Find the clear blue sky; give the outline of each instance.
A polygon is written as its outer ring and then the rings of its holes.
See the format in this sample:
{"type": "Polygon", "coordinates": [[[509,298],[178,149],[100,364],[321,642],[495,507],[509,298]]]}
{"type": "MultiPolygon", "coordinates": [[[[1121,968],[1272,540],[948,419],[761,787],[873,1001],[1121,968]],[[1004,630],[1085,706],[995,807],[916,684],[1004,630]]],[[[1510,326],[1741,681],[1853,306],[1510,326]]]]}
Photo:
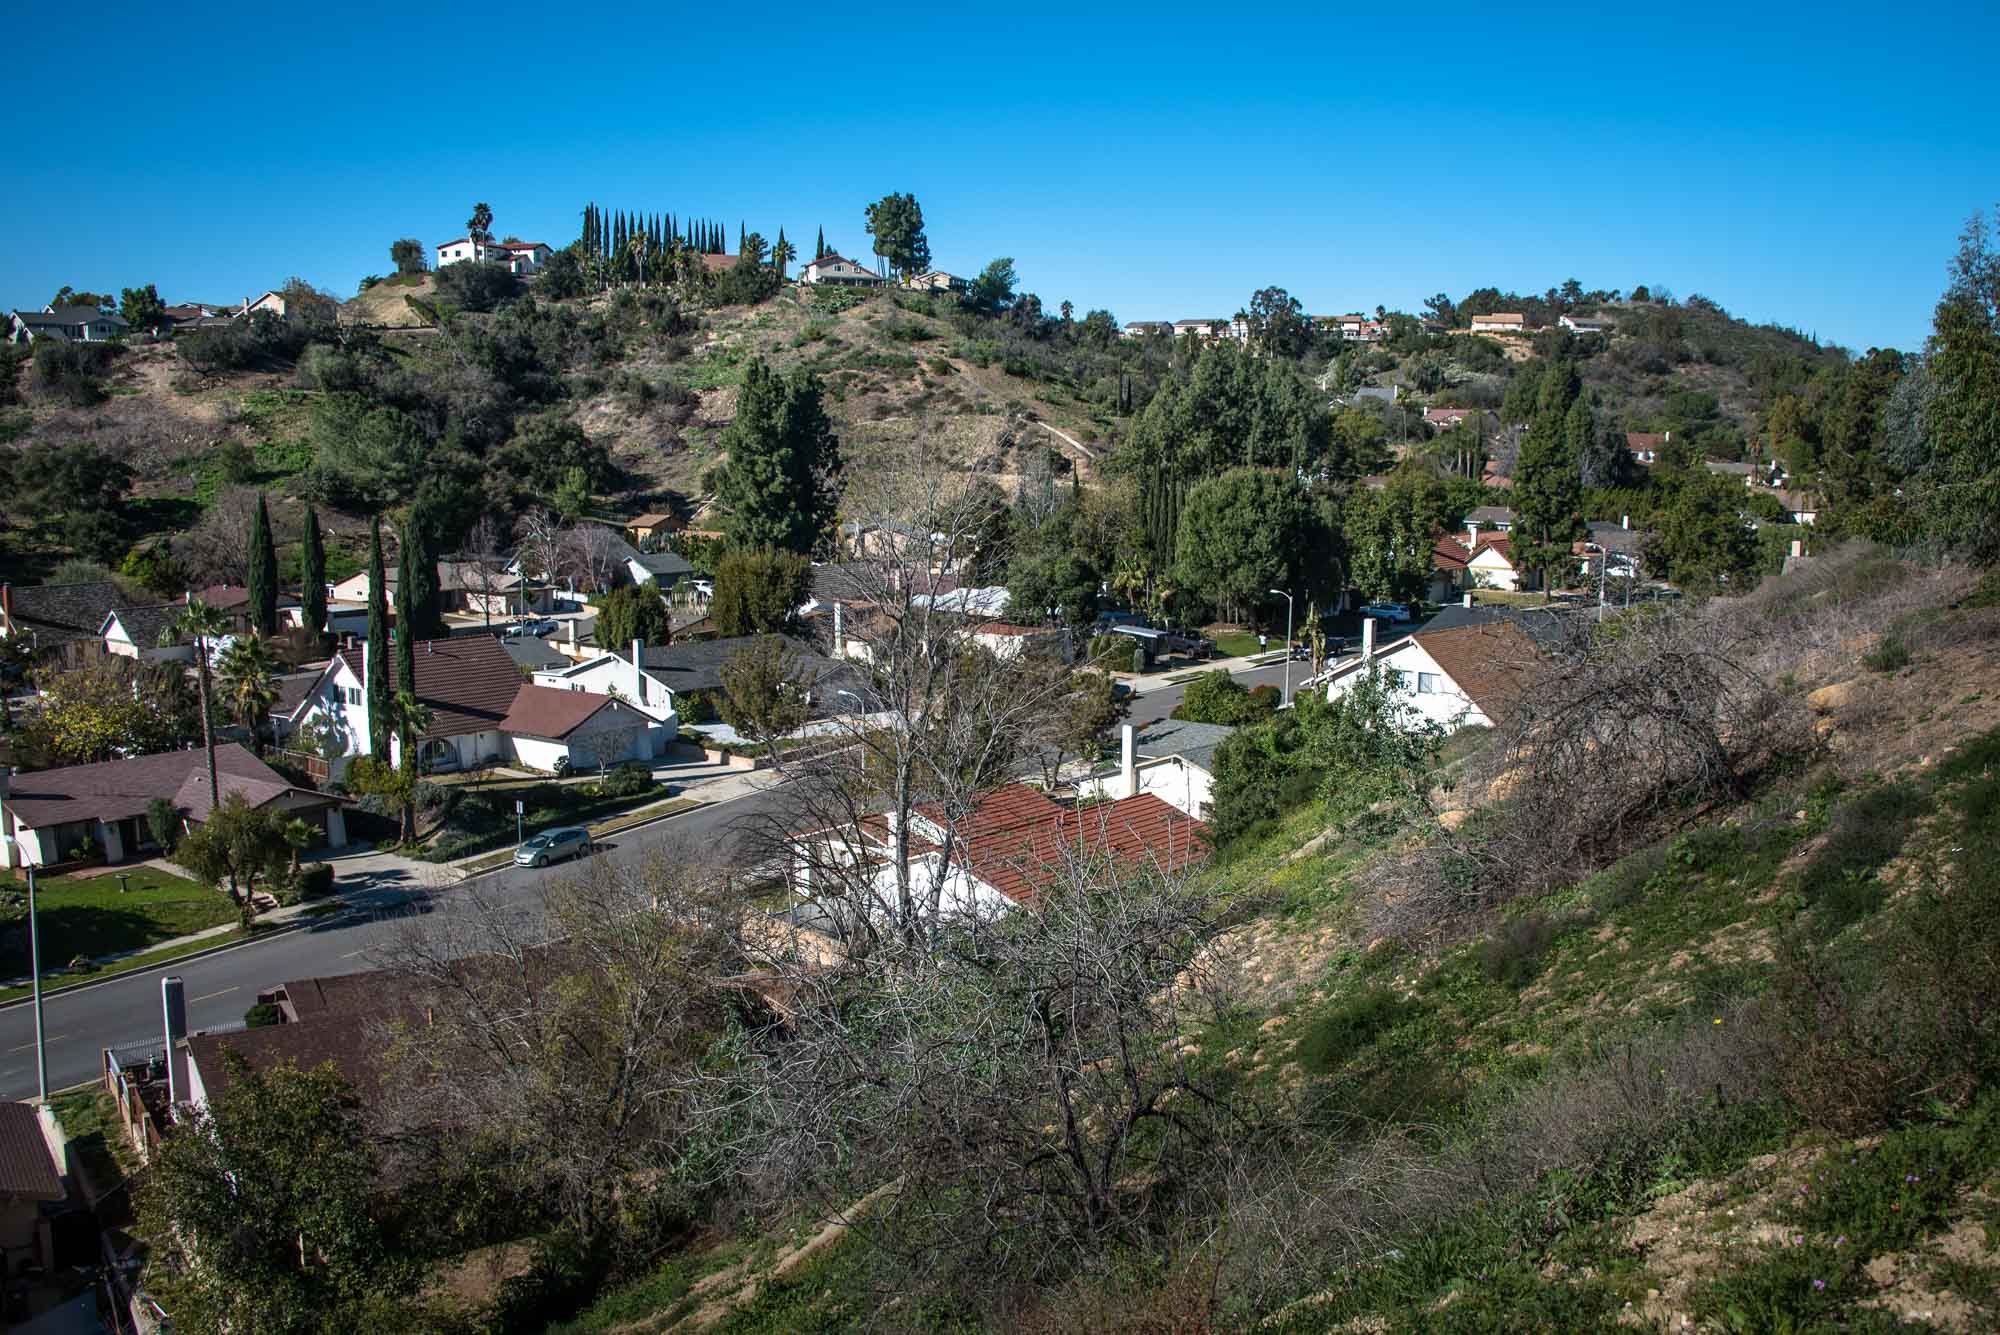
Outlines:
{"type": "Polygon", "coordinates": [[[9,20],[10,69],[30,87],[67,92],[16,106],[0,223],[0,305],[40,305],[63,283],[105,291],[153,280],[167,300],[235,300],[299,275],[345,298],[406,234],[432,245],[460,232],[475,199],[492,203],[498,232],[566,244],[584,204],[711,215],[810,247],[817,226],[841,250],[866,252],[862,206],[892,189],[919,196],[938,265],[968,274],[1003,253],[1046,306],[1109,307],[1121,320],[1226,315],[1275,282],[1317,313],[1402,306],[1486,284],[1537,292],[1574,275],[1588,288],[1662,284],[1853,347],[1920,344],[1963,219],[2000,199],[2000,121],[1991,108],[2000,25],[1992,6],[1596,6],[1561,14],[1524,6],[1313,5],[1292,16],[1254,7],[1154,5],[1122,11],[1074,3],[1008,10],[691,7],[25,5],[9,20]]]}

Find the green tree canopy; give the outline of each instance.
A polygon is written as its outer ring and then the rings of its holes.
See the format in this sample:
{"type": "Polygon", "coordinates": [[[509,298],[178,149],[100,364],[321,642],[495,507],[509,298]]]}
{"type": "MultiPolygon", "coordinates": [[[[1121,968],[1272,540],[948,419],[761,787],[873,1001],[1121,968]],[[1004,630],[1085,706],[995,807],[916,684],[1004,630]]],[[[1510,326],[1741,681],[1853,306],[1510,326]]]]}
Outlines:
{"type": "Polygon", "coordinates": [[[812,568],[809,558],[797,553],[764,548],[729,551],[717,564],[714,591],[709,614],[721,636],[734,636],[783,632],[793,627],[799,609],[812,595],[812,568]]]}
{"type": "Polygon", "coordinates": [[[121,315],[134,330],[150,330],[164,326],[167,320],[165,305],[159,296],[154,284],[149,283],[141,287],[123,289],[120,304],[121,315]]]}
{"type": "Polygon", "coordinates": [[[1302,486],[1295,479],[1259,469],[1235,468],[1192,489],[1180,519],[1174,573],[1183,587],[1198,593],[1215,605],[1242,608],[1263,604],[1270,588],[1287,589],[1302,582],[1302,557],[1316,546],[1311,535],[1312,518],[1302,486]]]}
{"type": "Polygon", "coordinates": [[[278,574],[276,555],[266,499],[260,492],[252,521],[248,551],[247,603],[252,629],[260,636],[274,636],[277,631],[278,574]]]}
{"type": "Polygon", "coordinates": [[[1087,626],[1097,615],[1101,580],[1098,571],[1082,557],[1059,550],[1042,549],[1017,555],[1009,566],[1010,614],[1029,624],[1036,624],[1053,611],[1056,617],[1070,626],[1087,626]]]}
{"type": "Polygon", "coordinates": [[[599,646],[610,652],[617,652],[637,639],[651,646],[664,646],[671,641],[671,616],[656,582],[649,580],[643,584],[620,586],[604,597],[599,605],[596,635],[599,646]]]}
{"type": "Polygon", "coordinates": [[[803,368],[780,376],[758,358],[747,370],[734,419],[722,434],[720,444],[730,455],[719,482],[720,497],[729,511],[728,530],[732,545],[747,548],[768,547],[802,554],[811,552],[825,542],[834,518],[841,461],[839,441],[824,410],[819,379],[803,368]]]}
{"type": "Polygon", "coordinates": [[[422,241],[412,238],[404,238],[392,242],[389,251],[391,260],[398,274],[403,275],[419,274],[427,270],[427,253],[422,241]]]}
{"type": "Polygon", "coordinates": [[[865,213],[865,230],[874,238],[873,251],[887,261],[892,271],[900,276],[928,271],[931,263],[929,243],[925,234],[922,210],[914,194],[892,193],[867,206],[865,213]]]}

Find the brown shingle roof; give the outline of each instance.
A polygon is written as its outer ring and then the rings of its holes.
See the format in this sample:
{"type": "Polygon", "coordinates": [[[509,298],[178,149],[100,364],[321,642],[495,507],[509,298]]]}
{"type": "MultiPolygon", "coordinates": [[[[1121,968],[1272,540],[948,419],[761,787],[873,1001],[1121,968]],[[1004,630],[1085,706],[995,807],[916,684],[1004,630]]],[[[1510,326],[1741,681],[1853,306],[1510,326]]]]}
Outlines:
{"type": "Polygon", "coordinates": [[[608,695],[586,691],[577,691],[533,684],[520,685],[512,706],[500,724],[501,731],[554,741],[564,739],[606,707],[619,708],[618,702],[608,695]]]}
{"type": "Polygon", "coordinates": [[[18,632],[44,646],[99,637],[109,612],[132,606],[134,602],[111,580],[68,584],[31,586],[7,585],[4,590],[5,607],[18,632]]]}
{"type": "MultiPolygon", "coordinates": [[[[415,656],[415,694],[419,703],[431,712],[431,724],[422,731],[419,741],[498,729],[522,686],[520,670],[492,636],[476,635],[419,643],[415,656]]],[[[340,659],[357,680],[362,677],[362,651],[359,647],[341,650],[340,659]]],[[[392,652],[387,666],[392,693],[399,688],[395,665],[397,655],[392,652]]]]}
{"type": "MultiPolygon", "coordinates": [[[[37,828],[92,819],[112,821],[143,816],[153,799],[164,798],[198,821],[210,812],[205,753],[199,748],[14,775],[4,807],[24,827],[37,828]]],[[[292,789],[282,777],[238,743],[224,743],[216,747],[218,783],[224,796],[240,792],[251,805],[261,805],[292,789]]]]}
{"type": "Polygon", "coordinates": [[[0,1104],[0,1195],[31,1201],[62,1201],[66,1195],[35,1109],[22,1101],[0,1104]]]}
{"type": "Polygon", "coordinates": [[[1419,632],[1413,637],[1471,701],[1490,718],[1499,719],[1506,714],[1536,668],[1539,659],[1531,639],[1512,622],[1502,621],[1438,631],[1419,632]]]}

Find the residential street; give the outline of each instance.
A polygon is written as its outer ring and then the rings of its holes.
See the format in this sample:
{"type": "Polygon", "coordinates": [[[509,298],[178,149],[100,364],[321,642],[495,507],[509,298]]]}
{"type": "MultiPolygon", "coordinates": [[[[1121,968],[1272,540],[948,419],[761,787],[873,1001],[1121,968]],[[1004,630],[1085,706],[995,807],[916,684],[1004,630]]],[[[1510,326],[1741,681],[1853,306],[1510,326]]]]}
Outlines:
{"type": "MultiPolygon", "coordinates": [[[[1130,699],[1129,721],[1136,725],[1148,724],[1166,718],[1181,702],[1185,695],[1187,681],[1183,681],[1134,694],[1130,699]]],[[[1285,679],[1285,664],[1281,662],[1264,667],[1232,672],[1232,676],[1249,689],[1266,684],[1282,689],[1285,679]]],[[[1310,664],[1296,661],[1289,666],[1294,690],[1310,674],[1310,664]]],[[[1190,680],[1199,672],[1213,669],[1198,666],[1192,669],[1165,674],[1190,680]]]]}
{"type": "MultiPolygon", "coordinates": [[[[45,1000],[49,1087],[54,1091],[98,1076],[101,1049],[162,1039],[159,978],[170,972],[185,979],[191,1029],[238,1022],[261,989],[289,980],[371,968],[370,952],[383,946],[398,929],[400,917],[414,911],[450,911],[456,886],[446,886],[439,895],[407,875],[373,873],[366,888],[356,893],[343,884],[345,898],[364,907],[290,933],[160,969],[137,972],[45,1000]]],[[[776,791],[768,791],[719,803],[606,841],[604,856],[616,863],[635,863],[665,848],[696,849],[705,860],[719,860],[735,821],[783,800],[776,791]]],[[[0,1011],[0,1099],[32,1098],[36,1091],[33,1008],[25,1003],[0,1011]]],[[[542,878],[569,874],[571,867],[561,865],[540,870],[510,868],[479,879],[481,890],[507,901],[528,899],[532,886],[542,878]]]]}

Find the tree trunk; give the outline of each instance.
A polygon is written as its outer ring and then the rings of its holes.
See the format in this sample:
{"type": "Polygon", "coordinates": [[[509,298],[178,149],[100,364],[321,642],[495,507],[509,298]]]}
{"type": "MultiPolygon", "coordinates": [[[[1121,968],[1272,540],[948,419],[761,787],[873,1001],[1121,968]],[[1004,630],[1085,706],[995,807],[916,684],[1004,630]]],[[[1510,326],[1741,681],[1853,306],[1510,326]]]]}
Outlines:
{"type": "Polygon", "coordinates": [[[213,726],[208,642],[206,637],[197,637],[199,691],[201,700],[203,733],[212,811],[220,807],[219,788],[213,726]]]}

